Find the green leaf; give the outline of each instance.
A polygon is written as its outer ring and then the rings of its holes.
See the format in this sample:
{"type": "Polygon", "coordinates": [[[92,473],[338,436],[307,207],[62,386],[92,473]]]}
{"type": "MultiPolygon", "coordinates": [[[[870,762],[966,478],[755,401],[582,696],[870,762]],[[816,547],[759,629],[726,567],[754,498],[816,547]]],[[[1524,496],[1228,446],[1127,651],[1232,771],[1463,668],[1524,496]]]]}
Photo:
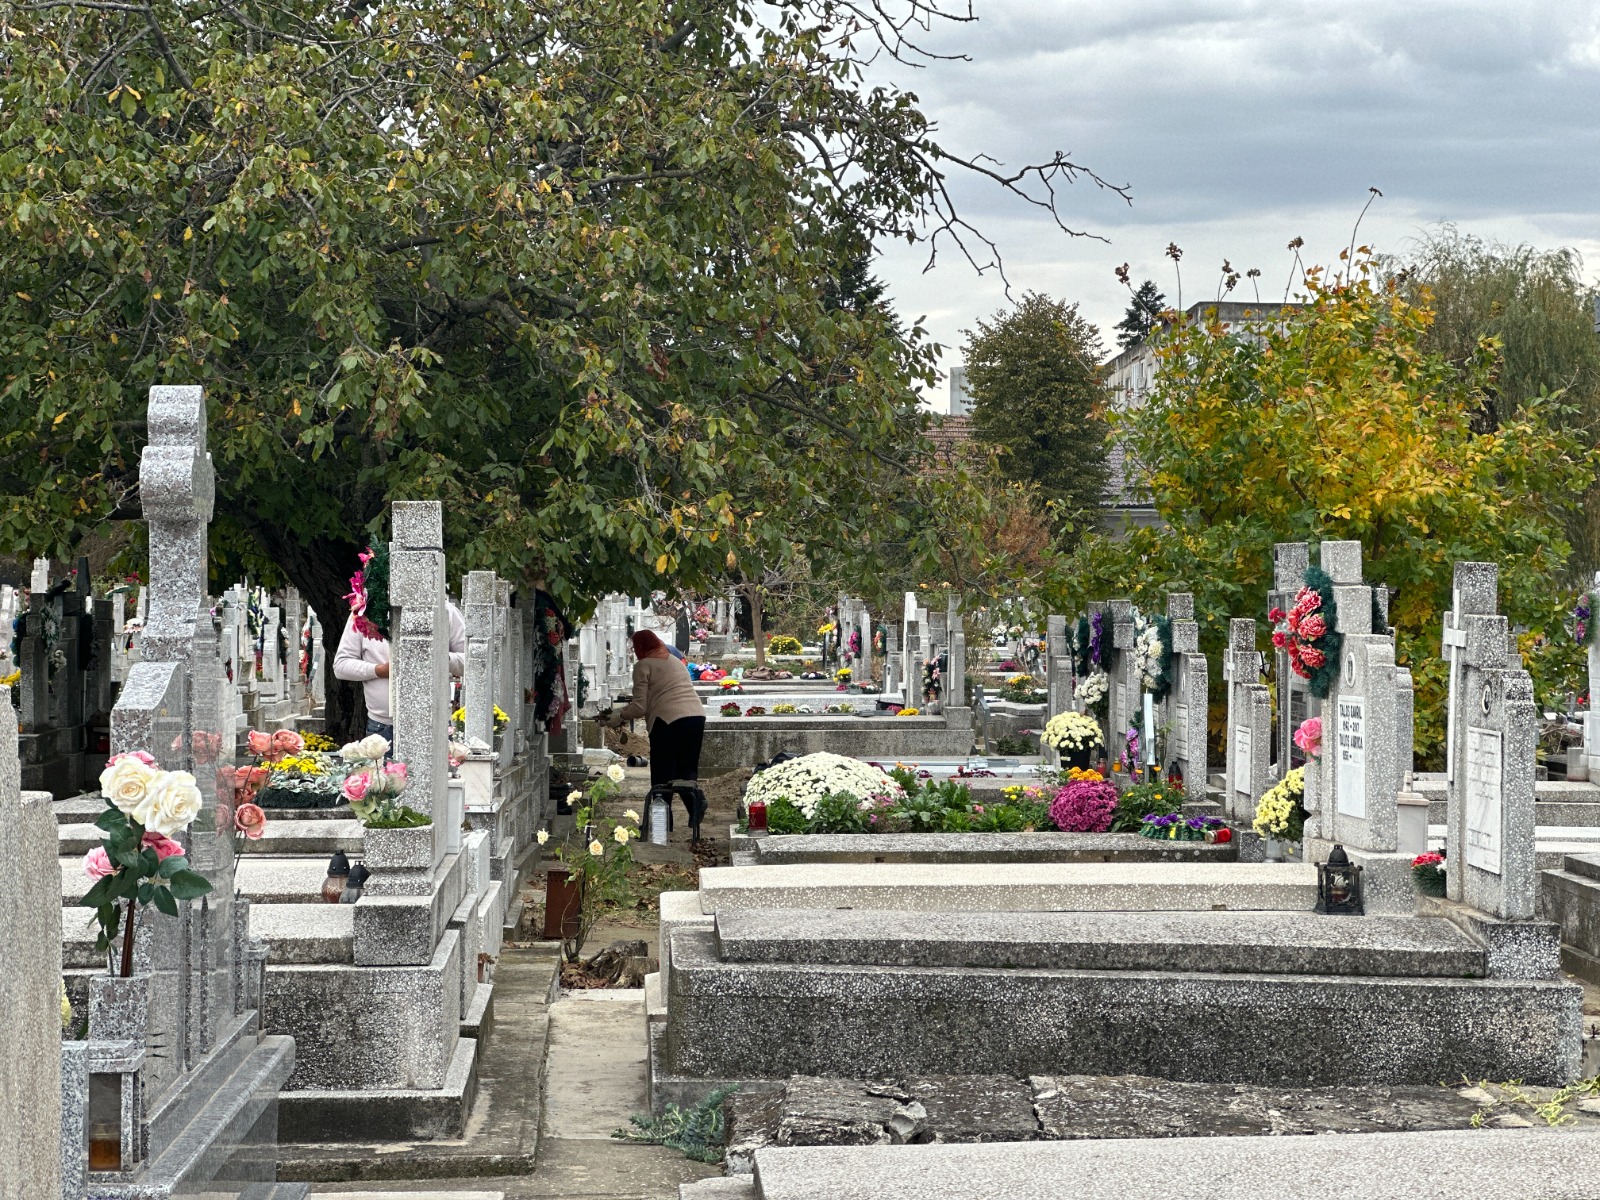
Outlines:
{"type": "Polygon", "coordinates": [[[151,903],[154,897],[155,885],[145,880],[138,885],[137,893],[137,897],[140,904],[147,905],[151,903]]]}
{"type": "Polygon", "coordinates": [[[121,826],[126,826],[128,819],[120,810],[113,808],[108,808],[100,814],[95,823],[98,828],[109,831],[121,826]]]}
{"type": "Polygon", "coordinates": [[[160,862],[157,873],[160,878],[170,880],[177,872],[188,869],[187,857],[181,854],[170,856],[160,862]]]}
{"type": "Polygon", "coordinates": [[[80,907],[99,908],[107,904],[112,897],[115,885],[116,875],[104,877],[96,881],[79,903],[80,907]]]}
{"type": "Polygon", "coordinates": [[[162,912],[170,916],[178,916],[177,902],[170,890],[164,887],[157,887],[154,891],[154,904],[162,912]]]}
{"type": "Polygon", "coordinates": [[[212,891],[212,884],[196,872],[185,869],[174,873],[169,882],[172,893],[178,900],[192,900],[208,894],[212,891]]]}

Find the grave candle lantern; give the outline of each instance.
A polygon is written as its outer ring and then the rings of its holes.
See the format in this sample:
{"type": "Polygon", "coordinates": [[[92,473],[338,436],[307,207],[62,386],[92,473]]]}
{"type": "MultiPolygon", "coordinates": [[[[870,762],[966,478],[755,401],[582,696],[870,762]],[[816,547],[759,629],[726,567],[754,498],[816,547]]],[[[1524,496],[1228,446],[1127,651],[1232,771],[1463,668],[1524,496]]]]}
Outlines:
{"type": "Polygon", "coordinates": [[[749,833],[767,832],[767,804],[761,800],[754,800],[748,806],[747,826],[749,833]]]}
{"type": "Polygon", "coordinates": [[[321,893],[325,902],[333,904],[339,903],[351,872],[351,866],[344,851],[335,851],[329,862],[328,873],[322,886],[321,893]]]}
{"type": "Polygon", "coordinates": [[[1314,911],[1331,915],[1363,915],[1361,867],[1351,863],[1342,845],[1335,844],[1327,861],[1318,865],[1318,900],[1314,911]]]}

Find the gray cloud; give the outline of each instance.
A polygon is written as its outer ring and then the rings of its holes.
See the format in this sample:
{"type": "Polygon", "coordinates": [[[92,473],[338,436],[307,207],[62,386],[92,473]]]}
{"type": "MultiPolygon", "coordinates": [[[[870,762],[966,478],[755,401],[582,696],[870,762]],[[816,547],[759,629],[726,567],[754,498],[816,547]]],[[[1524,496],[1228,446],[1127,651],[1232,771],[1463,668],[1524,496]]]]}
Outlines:
{"type": "MultiPolygon", "coordinates": [[[[1133,207],[1080,184],[1066,199],[1070,223],[1111,239],[1112,245],[1068,239],[990,186],[957,179],[953,191],[967,214],[1000,243],[1013,283],[1080,300],[1093,320],[1115,322],[1125,301],[1110,268],[1126,260],[1174,293],[1171,266],[1160,253],[1170,239],[1185,246],[1185,300],[1211,295],[1221,259],[1260,267],[1281,295],[1289,237],[1306,236],[1314,260],[1330,261],[1344,245],[1371,184],[1385,193],[1362,226],[1362,236],[1393,250],[1432,222],[1447,220],[1499,239],[1572,244],[1600,254],[1600,196],[1594,164],[1600,160],[1600,124],[1593,116],[1600,85],[1600,9],[1590,3],[1493,4],[1456,0],[1401,4],[1156,0],[1143,4],[1051,0],[978,2],[978,23],[937,29],[929,44],[942,52],[963,51],[973,60],[882,73],[917,94],[952,151],[985,151],[1013,166],[1063,148],[1107,178],[1133,187],[1133,207]]],[[[999,287],[948,256],[928,275],[916,253],[894,249],[881,267],[908,316],[927,311],[934,335],[946,343],[1005,302],[999,287]]]]}

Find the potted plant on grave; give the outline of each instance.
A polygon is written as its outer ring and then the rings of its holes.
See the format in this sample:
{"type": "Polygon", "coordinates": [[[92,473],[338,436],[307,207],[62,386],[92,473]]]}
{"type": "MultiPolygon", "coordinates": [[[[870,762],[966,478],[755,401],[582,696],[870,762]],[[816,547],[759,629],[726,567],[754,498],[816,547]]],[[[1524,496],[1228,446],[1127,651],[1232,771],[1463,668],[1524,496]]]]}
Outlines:
{"type": "MultiPolygon", "coordinates": [[[[613,763],[601,776],[588,784],[586,791],[575,790],[568,798],[574,806],[575,837],[555,851],[560,867],[551,867],[547,880],[546,937],[554,927],[562,939],[563,960],[570,965],[579,963],[581,951],[602,908],[609,903],[621,903],[628,899],[628,877],[634,864],[630,843],[640,837],[639,814],[627,809],[621,821],[596,817],[596,807],[612,798],[626,775],[621,767],[613,763]]],[[[540,830],[539,843],[547,843],[548,834],[540,830]]]]}
{"type": "Polygon", "coordinates": [[[1298,852],[1298,845],[1303,837],[1304,822],[1309,815],[1303,805],[1305,786],[1305,769],[1301,767],[1289,771],[1282,780],[1261,796],[1253,822],[1255,831],[1267,839],[1266,856],[1270,862],[1294,858],[1298,852]]]}
{"type": "Polygon", "coordinates": [[[94,909],[99,928],[95,948],[107,955],[107,971],[90,982],[91,1036],[101,1039],[145,1041],[150,987],[150,974],[134,971],[136,935],[143,914],[151,907],[168,916],[178,917],[178,902],[197,899],[213,891],[211,883],[189,867],[185,847],[177,841],[202,810],[201,795],[194,776],[186,771],[162,771],[152,755],[136,750],[111,757],[99,779],[106,807],[95,823],[104,835],[100,846],[89,851],[82,866],[93,882],[79,905],[94,909]],[[120,956],[112,957],[111,950],[120,930],[122,941],[120,956]]]}
{"type": "Polygon", "coordinates": [[[1445,857],[1443,853],[1430,851],[1414,857],[1411,866],[1411,872],[1414,884],[1421,894],[1432,897],[1441,898],[1446,895],[1447,878],[1445,857]]]}
{"type": "Polygon", "coordinates": [[[1047,723],[1041,737],[1041,743],[1056,750],[1060,756],[1064,766],[1084,769],[1089,766],[1094,751],[1104,747],[1104,737],[1097,721],[1083,713],[1067,712],[1052,717],[1047,723]]]}
{"type": "Polygon", "coordinates": [[[433,865],[432,817],[402,804],[399,799],[409,782],[406,763],[386,761],[391,745],[382,735],[373,734],[340,748],[340,757],[352,766],[342,785],[342,792],[363,827],[364,864],[371,870],[394,869],[421,870],[433,865]]]}
{"type": "Polygon", "coordinates": [[[251,801],[264,809],[311,809],[335,807],[345,802],[340,787],[344,773],[342,761],[326,752],[311,750],[300,733],[289,730],[268,732],[252,730],[247,733],[247,746],[257,761],[254,766],[239,769],[238,776],[251,791],[251,801]]]}

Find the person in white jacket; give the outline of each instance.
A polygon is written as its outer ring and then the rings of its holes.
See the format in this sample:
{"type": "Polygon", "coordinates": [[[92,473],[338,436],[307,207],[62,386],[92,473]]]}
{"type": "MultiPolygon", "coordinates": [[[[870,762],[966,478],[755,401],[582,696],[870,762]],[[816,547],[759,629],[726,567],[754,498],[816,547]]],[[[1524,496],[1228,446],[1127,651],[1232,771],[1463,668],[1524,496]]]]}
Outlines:
{"type": "MultiPolygon", "coordinates": [[[[389,687],[391,646],[387,639],[367,637],[358,630],[352,613],[344,629],[333,664],[333,674],[337,679],[362,683],[367,712],[367,732],[381,735],[394,745],[394,730],[389,687]]],[[[464,617],[454,604],[447,602],[450,628],[449,645],[449,669],[451,677],[463,676],[466,647],[466,631],[464,617]]]]}

